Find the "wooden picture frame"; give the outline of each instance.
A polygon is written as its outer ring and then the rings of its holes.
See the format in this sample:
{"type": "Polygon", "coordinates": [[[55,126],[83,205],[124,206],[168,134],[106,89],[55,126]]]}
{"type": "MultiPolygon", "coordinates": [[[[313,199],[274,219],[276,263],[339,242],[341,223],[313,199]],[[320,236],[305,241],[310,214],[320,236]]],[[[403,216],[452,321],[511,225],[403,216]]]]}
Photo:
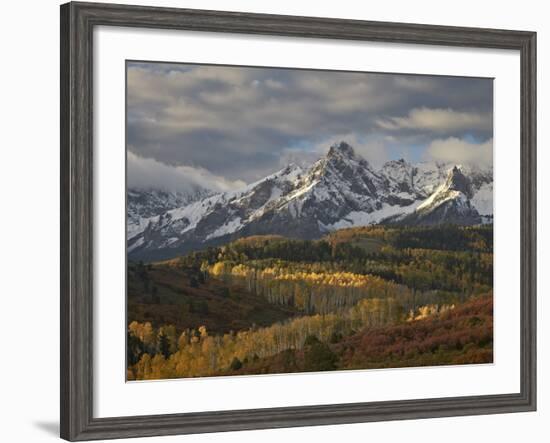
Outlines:
{"type": "Polygon", "coordinates": [[[304,426],[529,411],[536,410],[536,34],[532,32],[302,17],[87,3],[69,3],[61,6],[61,326],[61,437],[70,441],[304,426]],[[94,418],[93,413],[93,213],[92,134],[93,122],[92,81],[93,29],[99,25],[129,27],[222,32],[313,38],[356,40],[482,48],[509,49],[519,51],[521,59],[521,291],[519,295],[521,306],[521,389],[519,394],[509,394],[343,404],[125,417],[94,418]]]}

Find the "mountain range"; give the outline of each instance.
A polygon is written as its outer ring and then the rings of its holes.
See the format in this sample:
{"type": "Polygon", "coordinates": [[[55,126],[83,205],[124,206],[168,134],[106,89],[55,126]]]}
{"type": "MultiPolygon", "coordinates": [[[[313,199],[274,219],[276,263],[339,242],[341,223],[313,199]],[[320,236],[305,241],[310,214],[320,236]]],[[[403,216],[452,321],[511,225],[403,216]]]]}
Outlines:
{"type": "Polygon", "coordinates": [[[331,146],[327,154],[308,168],[302,168],[292,163],[281,170],[237,191],[214,193],[205,189],[197,189],[188,194],[151,190],[128,189],[128,208],[127,243],[129,258],[149,260],[168,258],[211,245],[218,245],[237,238],[252,235],[277,234],[295,238],[314,239],[336,229],[373,224],[430,225],[446,223],[468,225],[492,222],[493,206],[492,198],[493,176],[492,168],[436,162],[410,163],[402,159],[387,162],[379,169],[375,168],[345,141],[331,146]]]}
{"type": "Polygon", "coordinates": [[[129,188],[127,194],[127,235],[129,239],[143,231],[147,226],[151,217],[157,216],[175,208],[182,207],[213,194],[213,192],[197,186],[188,192],[174,191],[169,191],[151,188],[145,189],[129,188]]]}

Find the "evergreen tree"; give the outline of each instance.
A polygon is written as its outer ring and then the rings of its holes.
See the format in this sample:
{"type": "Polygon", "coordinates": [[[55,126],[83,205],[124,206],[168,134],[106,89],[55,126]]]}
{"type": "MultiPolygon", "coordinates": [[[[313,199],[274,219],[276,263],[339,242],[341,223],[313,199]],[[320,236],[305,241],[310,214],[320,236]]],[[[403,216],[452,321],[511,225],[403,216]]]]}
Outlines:
{"type": "Polygon", "coordinates": [[[331,350],[327,344],[319,341],[317,337],[309,335],[306,339],[306,345],[304,349],[304,369],[307,371],[327,371],[336,369],[336,365],[338,358],[331,350]]]}
{"type": "Polygon", "coordinates": [[[143,352],[143,344],[141,340],[129,331],[128,330],[127,337],[127,364],[132,365],[136,364],[140,359],[143,352]]]}
{"type": "Polygon", "coordinates": [[[236,357],[234,357],[232,361],[230,366],[231,370],[236,371],[242,368],[242,362],[236,357]]]}
{"type": "Polygon", "coordinates": [[[159,334],[158,347],[158,352],[163,355],[163,356],[166,360],[169,357],[170,353],[170,344],[167,336],[163,332],[159,334]]]}

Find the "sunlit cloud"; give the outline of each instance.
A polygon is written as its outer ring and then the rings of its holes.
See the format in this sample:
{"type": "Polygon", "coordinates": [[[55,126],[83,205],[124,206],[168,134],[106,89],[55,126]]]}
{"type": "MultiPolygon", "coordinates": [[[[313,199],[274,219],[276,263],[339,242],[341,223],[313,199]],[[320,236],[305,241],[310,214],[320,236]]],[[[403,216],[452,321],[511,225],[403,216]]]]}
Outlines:
{"type": "Polygon", "coordinates": [[[449,162],[457,164],[470,164],[487,166],[493,164],[493,140],[490,139],[482,143],[474,143],[454,137],[444,139],[437,139],[430,143],[426,151],[426,158],[445,162],[449,162]]]}
{"type": "Polygon", "coordinates": [[[485,130],[489,131],[492,127],[492,112],[463,112],[454,110],[450,108],[444,109],[433,109],[422,107],[424,108],[413,108],[405,117],[390,117],[377,119],[377,123],[380,128],[391,131],[395,130],[406,129],[420,131],[448,132],[460,130],[466,131],[479,130],[485,130]]]}

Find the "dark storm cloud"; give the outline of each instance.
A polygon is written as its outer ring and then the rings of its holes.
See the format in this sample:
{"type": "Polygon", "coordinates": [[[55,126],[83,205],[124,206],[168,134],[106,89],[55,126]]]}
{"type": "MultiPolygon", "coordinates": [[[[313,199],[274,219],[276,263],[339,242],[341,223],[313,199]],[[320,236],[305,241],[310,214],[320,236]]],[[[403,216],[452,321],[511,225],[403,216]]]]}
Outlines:
{"type": "Polygon", "coordinates": [[[261,68],[224,67],[220,66],[133,63],[128,65],[128,113],[127,132],[129,149],[138,157],[151,159],[169,165],[190,167],[208,171],[231,182],[237,180],[251,181],[272,172],[289,159],[312,159],[322,154],[330,142],[340,138],[351,140],[365,157],[376,163],[400,151],[417,159],[431,155],[434,141],[465,140],[474,147],[488,142],[492,136],[492,80],[477,79],[261,68]]]}

